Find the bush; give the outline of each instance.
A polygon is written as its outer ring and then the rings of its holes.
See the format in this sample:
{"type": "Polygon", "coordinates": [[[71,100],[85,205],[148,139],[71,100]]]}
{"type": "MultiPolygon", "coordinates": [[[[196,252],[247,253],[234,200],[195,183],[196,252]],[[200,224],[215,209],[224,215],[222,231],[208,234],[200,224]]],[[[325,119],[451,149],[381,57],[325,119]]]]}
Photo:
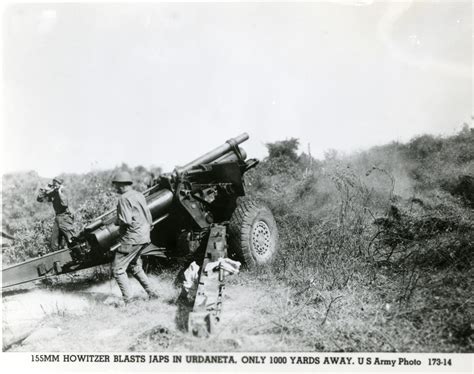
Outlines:
{"type": "MultiPolygon", "coordinates": [[[[401,339],[390,342],[386,349],[393,350],[398,346],[405,350],[428,351],[472,351],[472,330],[469,326],[465,301],[469,298],[469,287],[464,287],[469,276],[472,260],[474,237],[473,215],[467,204],[470,190],[459,184],[470,180],[466,173],[472,167],[472,130],[449,138],[419,137],[406,145],[394,143],[350,156],[341,156],[334,153],[308,174],[304,158],[268,157],[251,176],[250,195],[268,204],[276,217],[280,233],[281,249],[271,271],[272,277],[293,290],[294,295],[287,303],[294,303],[295,312],[302,316],[308,308],[306,318],[288,318],[279,331],[308,331],[306,326],[324,323],[311,313],[311,305],[322,302],[321,295],[326,292],[331,294],[325,302],[326,312],[330,310],[333,301],[350,290],[358,289],[357,297],[383,303],[388,324],[363,327],[363,331],[374,329],[401,339]],[[458,311],[444,320],[440,308],[458,311]],[[470,141],[471,150],[464,149],[470,141]]],[[[345,341],[349,350],[371,350],[380,351],[386,342],[373,343],[369,333],[346,326],[343,331],[351,331],[348,340],[339,339],[339,347],[345,341]]],[[[341,313],[342,318],[351,318],[357,312],[352,305],[345,305],[351,312],[341,313]]],[[[314,342],[320,332],[314,331],[308,341],[314,342]]],[[[343,326],[344,320],[332,321],[334,326],[343,326]]],[[[328,347],[327,341],[319,346],[328,347]]],[[[327,333],[335,334],[330,328],[327,333]]]]}
{"type": "MultiPolygon", "coordinates": [[[[274,214],[280,233],[280,250],[273,266],[253,271],[251,278],[271,289],[285,290],[285,296],[273,295],[279,302],[273,325],[261,333],[273,333],[284,339],[297,331],[299,343],[311,350],[368,351],[409,351],[470,352],[473,348],[472,329],[469,323],[470,284],[474,237],[474,221],[470,188],[474,172],[473,130],[464,128],[458,135],[447,138],[424,135],[405,144],[393,143],[348,156],[329,151],[324,161],[312,160],[309,155],[297,155],[298,139],[293,139],[267,144],[270,155],[246,175],[247,195],[268,205],[274,214]]],[[[3,176],[3,217],[17,239],[12,247],[4,248],[4,262],[17,262],[47,250],[53,214],[51,207],[34,201],[37,188],[46,182],[34,172],[3,176]]],[[[71,194],[71,204],[76,213],[78,228],[114,206],[117,198],[110,188],[112,170],[78,175],[63,175],[71,194]]],[[[140,189],[144,189],[151,176],[143,167],[132,169],[122,164],[121,169],[130,170],[140,189]]]]}
{"type": "Polygon", "coordinates": [[[269,155],[269,159],[287,158],[293,161],[297,161],[298,157],[297,152],[299,144],[299,140],[295,138],[292,138],[288,140],[279,141],[272,143],[267,143],[266,146],[268,150],[269,155]]]}
{"type": "MultiPolygon", "coordinates": [[[[16,263],[51,251],[50,240],[54,216],[54,212],[50,203],[40,203],[35,200],[40,187],[44,187],[50,180],[40,177],[35,171],[26,173],[17,173],[4,175],[2,179],[2,223],[6,230],[16,238],[12,243],[3,249],[2,264],[16,263]]],[[[116,207],[117,197],[112,188],[111,181],[115,173],[119,170],[128,170],[132,175],[136,189],[144,191],[150,181],[152,174],[142,167],[137,167],[132,170],[125,163],[118,168],[111,170],[90,172],[84,175],[72,174],[61,174],[69,201],[69,206],[75,217],[75,230],[77,234],[84,226],[102,214],[116,207]]],[[[160,169],[154,167],[153,176],[158,176],[160,169]]]]}

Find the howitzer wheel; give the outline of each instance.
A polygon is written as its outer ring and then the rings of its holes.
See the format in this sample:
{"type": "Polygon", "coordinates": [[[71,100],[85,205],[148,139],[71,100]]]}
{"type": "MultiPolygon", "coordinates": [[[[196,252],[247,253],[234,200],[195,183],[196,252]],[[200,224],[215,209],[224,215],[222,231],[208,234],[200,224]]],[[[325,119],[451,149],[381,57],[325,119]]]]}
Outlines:
{"type": "Polygon", "coordinates": [[[246,267],[251,268],[263,265],[270,264],[274,259],[277,253],[278,247],[278,232],[275,220],[270,210],[265,206],[247,199],[240,199],[229,223],[229,251],[230,257],[243,263],[246,267]]]}

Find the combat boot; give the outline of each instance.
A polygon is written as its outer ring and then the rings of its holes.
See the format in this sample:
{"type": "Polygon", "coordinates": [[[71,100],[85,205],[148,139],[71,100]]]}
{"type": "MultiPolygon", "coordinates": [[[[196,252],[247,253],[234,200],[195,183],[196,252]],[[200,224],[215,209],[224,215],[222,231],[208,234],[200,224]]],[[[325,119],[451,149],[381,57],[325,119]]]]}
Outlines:
{"type": "Polygon", "coordinates": [[[114,277],[121,291],[125,304],[128,304],[132,299],[132,294],[130,288],[128,277],[126,273],[122,273],[120,274],[114,274],[114,277]]]}
{"type": "Polygon", "coordinates": [[[158,293],[155,290],[151,284],[149,279],[143,269],[139,269],[141,270],[134,271],[133,274],[140,284],[145,290],[147,293],[149,297],[149,299],[158,299],[159,297],[158,293]]]}

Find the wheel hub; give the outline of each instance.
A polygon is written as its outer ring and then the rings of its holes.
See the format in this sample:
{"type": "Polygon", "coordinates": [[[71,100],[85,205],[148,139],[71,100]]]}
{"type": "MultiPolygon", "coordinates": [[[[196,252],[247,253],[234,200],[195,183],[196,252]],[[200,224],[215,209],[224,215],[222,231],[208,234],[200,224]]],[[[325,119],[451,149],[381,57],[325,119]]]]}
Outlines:
{"type": "Polygon", "coordinates": [[[269,251],[270,247],[270,229],[268,225],[263,221],[259,221],[254,227],[252,231],[252,244],[256,254],[263,256],[269,251]]]}

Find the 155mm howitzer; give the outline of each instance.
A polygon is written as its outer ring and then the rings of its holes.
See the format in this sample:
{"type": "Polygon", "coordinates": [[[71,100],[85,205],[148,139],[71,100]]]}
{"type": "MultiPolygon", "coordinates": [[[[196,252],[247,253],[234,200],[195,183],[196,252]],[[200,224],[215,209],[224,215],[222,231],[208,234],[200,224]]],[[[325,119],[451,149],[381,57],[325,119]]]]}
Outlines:
{"type": "MultiPolygon", "coordinates": [[[[184,258],[189,263],[194,260],[201,266],[200,281],[192,320],[196,322],[195,331],[211,330],[211,316],[208,305],[214,303],[211,308],[215,316],[219,309],[220,293],[212,297],[202,290],[212,284],[222,291],[223,283],[223,270],[218,268],[215,274],[205,274],[206,266],[228,256],[239,261],[249,268],[270,263],[276,255],[278,244],[278,234],[275,221],[269,209],[245,198],[244,174],[259,163],[256,159],[246,159],[246,152],[238,146],[249,138],[245,132],[182,167],[176,167],[173,172],[161,175],[144,194],[153,219],[153,227],[151,235],[153,245],[144,253],[149,256],[160,256],[170,258],[184,258]],[[196,309],[198,303],[202,307],[196,309]]],[[[115,225],[116,211],[112,210],[99,217],[84,227],[80,234],[74,239],[69,249],[61,250],[2,269],[3,288],[53,275],[58,275],[107,263],[113,258],[113,251],[119,247],[119,228],[115,225]]]]}

